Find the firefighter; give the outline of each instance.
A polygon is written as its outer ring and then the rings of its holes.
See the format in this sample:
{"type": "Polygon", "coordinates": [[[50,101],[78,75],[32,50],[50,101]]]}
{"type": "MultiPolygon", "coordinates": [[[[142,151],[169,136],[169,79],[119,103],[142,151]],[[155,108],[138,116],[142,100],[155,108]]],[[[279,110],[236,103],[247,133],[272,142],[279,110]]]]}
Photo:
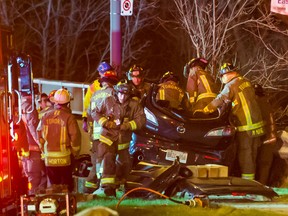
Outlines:
{"type": "MultiPolygon", "coordinates": [[[[100,83],[98,77],[88,88],[86,93],[84,97],[83,104],[83,111],[82,115],[83,121],[83,125],[82,127],[85,132],[88,132],[89,125],[87,117],[87,110],[90,105],[90,100],[92,96],[95,92],[101,88],[100,83]]],[[[98,71],[100,76],[107,71],[112,70],[114,70],[112,66],[108,63],[104,61],[105,62],[101,62],[98,67],[97,70],[98,71]]]]}
{"type": "Polygon", "coordinates": [[[140,65],[134,65],[130,67],[129,71],[126,73],[127,77],[127,78],[132,85],[133,86],[132,95],[136,97],[134,98],[139,98],[140,100],[145,96],[146,96],[151,86],[152,85],[145,81],[145,73],[142,67],[138,66],[140,65]]]}
{"type": "Polygon", "coordinates": [[[39,117],[40,121],[44,114],[48,112],[53,109],[54,109],[54,102],[51,101],[51,100],[54,96],[54,95],[57,90],[52,90],[47,97],[46,103],[46,107],[43,106],[42,110],[39,111],[39,117]]]}
{"type": "Polygon", "coordinates": [[[81,139],[81,135],[79,127],[76,120],[69,107],[70,99],[70,95],[68,91],[61,88],[55,92],[54,97],[50,99],[55,103],[54,110],[45,114],[42,118],[40,127],[37,129],[41,131],[41,137],[38,137],[44,151],[44,157],[46,169],[49,180],[51,184],[58,184],[67,185],[69,191],[71,192],[73,189],[72,166],[73,158],[77,156],[80,151],[81,139]]]}
{"type": "Polygon", "coordinates": [[[230,119],[230,123],[237,128],[236,136],[237,148],[237,154],[242,178],[253,180],[255,178],[256,164],[257,150],[260,144],[260,138],[264,133],[264,123],[262,119],[261,111],[256,101],[255,93],[250,81],[241,76],[233,65],[229,63],[226,63],[222,65],[220,72],[221,82],[225,85],[223,89],[212,102],[207,105],[202,111],[207,114],[214,112],[219,107],[229,102],[232,103],[232,107],[230,119]]]}
{"type": "MultiPolygon", "coordinates": [[[[86,103],[87,108],[86,112],[84,109],[82,117],[84,115],[84,111],[86,116],[90,120],[88,121],[91,125],[89,131],[91,143],[91,147],[90,151],[92,167],[87,178],[86,177],[84,192],[88,193],[92,193],[98,189],[99,185],[100,173],[99,175],[100,168],[100,164],[97,164],[97,149],[99,141],[100,130],[101,128],[99,124],[91,118],[91,110],[94,109],[99,100],[98,96],[95,96],[95,92],[101,89],[100,85],[109,86],[115,84],[117,81],[117,75],[115,71],[111,65],[105,62],[101,62],[97,70],[98,70],[100,77],[97,81],[98,84],[94,85],[96,81],[92,84],[94,88],[89,88],[85,96],[84,103],[86,103]],[[91,90],[89,94],[89,89],[91,90]],[[103,82],[106,80],[107,82],[103,82]]],[[[108,91],[112,90],[111,87],[108,91]]],[[[86,121],[87,123],[87,118],[86,121]]]]}
{"type": "Polygon", "coordinates": [[[49,96],[45,93],[41,93],[40,96],[40,98],[38,102],[39,108],[38,107],[38,112],[39,112],[47,107],[48,97],[49,96]]]}
{"type": "Polygon", "coordinates": [[[189,94],[189,100],[192,111],[194,111],[198,109],[202,109],[214,99],[219,91],[219,87],[209,72],[204,70],[208,64],[207,60],[203,58],[194,58],[188,62],[184,67],[184,75],[187,79],[188,77],[186,88],[186,90],[189,94]]]}
{"type": "Polygon", "coordinates": [[[31,187],[28,193],[33,194],[37,193],[38,191],[47,187],[47,179],[44,162],[41,158],[41,152],[40,143],[38,142],[37,131],[37,127],[39,122],[38,113],[35,105],[32,101],[32,95],[27,95],[24,92],[21,99],[22,115],[22,120],[25,126],[28,144],[29,144],[29,152],[24,152],[22,159],[23,168],[24,172],[28,178],[28,183],[29,181],[31,187]]]}
{"type": "Polygon", "coordinates": [[[114,114],[115,118],[119,119],[119,125],[120,123],[119,129],[120,129],[118,141],[118,148],[116,160],[116,184],[120,186],[120,185],[125,183],[128,176],[131,170],[132,165],[130,156],[129,151],[129,146],[132,136],[133,131],[141,129],[144,125],[146,121],[146,117],[145,116],[143,107],[139,103],[139,101],[131,97],[132,95],[132,87],[125,81],[121,81],[114,86],[116,99],[116,106],[114,110],[114,114]]]}
{"type": "Polygon", "coordinates": [[[169,102],[168,107],[174,109],[181,110],[183,109],[188,110],[189,106],[189,103],[188,98],[186,93],[179,85],[179,80],[177,76],[172,72],[168,71],[162,77],[159,82],[159,86],[158,91],[156,97],[156,102],[165,101],[169,102]]]}
{"type": "Polygon", "coordinates": [[[257,165],[256,180],[265,185],[269,184],[268,183],[270,170],[273,160],[273,157],[276,150],[276,141],[277,133],[275,120],[273,116],[273,110],[269,102],[261,85],[257,84],[253,85],[255,92],[257,101],[261,110],[262,115],[265,125],[265,135],[261,137],[261,145],[259,149],[258,150],[257,161],[257,165]]]}
{"type": "MultiPolygon", "coordinates": [[[[104,190],[105,194],[109,195],[114,195],[113,190],[115,183],[115,176],[110,176],[110,172],[114,173],[115,165],[111,165],[111,161],[115,157],[116,151],[114,148],[115,145],[110,146],[117,138],[118,132],[114,130],[116,127],[115,122],[112,120],[113,116],[113,110],[109,110],[105,102],[108,98],[112,98],[113,92],[113,86],[117,83],[118,79],[115,70],[109,70],[105,72],[104,71],[100,79],[101,89],[95,92],[91,100],[89,111],[93,120],[93,133],[95,136],[93,143],[93,147],[95,148],[96,165],[96,169],[92,168],[92,174],[89,174],[89,178],[87,178],[86,182],[90,182],[95,184],[95,189],[99,186],[94,182],[101,178],[101,186],[106,187],[104,190]],[[96,118],[97,114],[98,113],[104,116],[102,119],[96,118]],[[102,177],[102,162],[103,164],[103,168],[105,171],[102,177]],[[111,135],[111,140],[106,136],[111,135]],[[112,169],[107,171],[107,167],[112,169]],[[94,176],[96,171],[96,177],[94,176]]],[[[91,183],[91,188],[93,185],[91,183]]]]}

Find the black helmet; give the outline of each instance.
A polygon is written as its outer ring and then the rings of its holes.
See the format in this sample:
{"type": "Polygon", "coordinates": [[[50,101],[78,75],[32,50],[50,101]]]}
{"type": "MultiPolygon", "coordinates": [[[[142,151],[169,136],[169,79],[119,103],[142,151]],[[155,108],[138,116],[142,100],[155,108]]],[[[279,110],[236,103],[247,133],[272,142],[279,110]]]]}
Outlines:
{"type": "Polygon", "coordinates": [[[208,60],[207,60],[204,58],[195,58],[191,59],[184,67],[184,69],[183,73],[184,77],[188,77],[190,69],[189,71],[189,69],[196,66],[199,66],[204,69],[206,68],[208,64],[208,60]]]}
{"type": "Polygon", "coordinates": [[[220,71],[220,76],[224,76],[222,75],[232,72],[236,70],[236,67],[234,66],[230,63],[225,63],[221,66],[220,71]]]}
{"type": "Polygon", "coordinates": [[[255,94],[258,96],[264,96],[265,95],[264,92],[263,87],[259,84],[255,84],[253,85],[255,92],[255,94]]]}
{"type": "Polygon", "coordinates": [[[114,87],[115,91],[118,93],[126,94],[128,95],[132,93],[132,86],[129,84],[128,84],[127,80],[121,80],[121,81],[117,83],[114,87]]]}
{"type": "Polygon", "coordinates": [[[161,78],[159,82],[159,83],[163,83],[169,81],[179,82],[179,80],[178,76],[174,75],[174,73],[169,71],[165,73],[161,78]]]}
{"type": "Polygon", "coordinates": [[[126,73],[128,80],[132,80],[133,77],[138,77],[143,78],[145,76],[143,68],[138,65],[135,65],[135,64],[131,67],[130,67],[129,71],[126,73]]]}

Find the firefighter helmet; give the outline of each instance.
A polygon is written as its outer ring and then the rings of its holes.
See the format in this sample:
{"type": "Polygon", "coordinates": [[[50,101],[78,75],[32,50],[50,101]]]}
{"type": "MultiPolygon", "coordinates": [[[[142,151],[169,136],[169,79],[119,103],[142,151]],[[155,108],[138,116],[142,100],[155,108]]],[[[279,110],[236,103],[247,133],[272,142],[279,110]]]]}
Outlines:
{"type": "Polygon", "coordinates": [[[105,62],[101,62],[98,67],[97,69],[101,77],[103,76],[105,72],[109,71],[114,70],[112,66],[108,63],[104,61],[105,62]]]}
{"type": "Polygon", "coordinates": [[[207,60],[204,58],[195,58],[191,59],[184,67],[184,69],[183,73],[184,77],[188,77],[190,70],[190,68],[197,66],[199,66],[204,69],[206,68],[208,64],[208,60],[207,60]]]}
{"type": "Polygon", "coordinates": [[[169,71],[165,73],[161,78],[159,82],[159,83],[163,83],[169,81],[179,82],[179,80],[178,76],[177,76],[172,72],[169,71]]]}
{"type": "Polygon", "coordinates": [[[121,80],[121,81],[117,83],[114,87],[115,91],[118,93],[126,94],[128,95],[132,93],[132,86],[126,81],[128,80],[121,80]]]}
{"type": "Polygon", "coordinates": [[[55,94],[55,93],[57,90],[53,90],[49,93],[48,98],[51,102],[52,97],[53,98],[55,94]]]}
{"type": "Polygon", "coordinates": [[[104,73],[102,75],[99,81],[101,82],[99,83],[105,82],[115,85],[118,81],[117,73],[113,70],[109,70],[104,73]]]}
{"type": "Polygon", "coordinates": [[[71,93],[67,92],[69,91],[63,88],[60,88],[62,89],[57,90],[54,95],[54,97],[51,97],[51,101],[57,104],[64,104],[69,103],[71,99],[70,94],[71,93]]]}
{"type": "Polygon", "coordinates": [[[138,65],[135,64],[131,67],[130,67],[129,71],[126,73],[128,80],[132,80],[133,77],[136,77],[143,78],[145,75],[143,68],[138,65]]]}
{"type": "Polygon", "coordinates": [[[204,70],[208,64],[208,60],[207,60],[204,58],[194,58],[188,62],[188,64],[190,67],[199,66],[203,68],[204,70]]]}
{"type": "Polygon", "coordinates": [[[222,75],[232,72],[236,70],[236,66],[235,68],[231,63],[225,63],[221,66],[220,71],[220,76],[224,76],[222,75]]]}

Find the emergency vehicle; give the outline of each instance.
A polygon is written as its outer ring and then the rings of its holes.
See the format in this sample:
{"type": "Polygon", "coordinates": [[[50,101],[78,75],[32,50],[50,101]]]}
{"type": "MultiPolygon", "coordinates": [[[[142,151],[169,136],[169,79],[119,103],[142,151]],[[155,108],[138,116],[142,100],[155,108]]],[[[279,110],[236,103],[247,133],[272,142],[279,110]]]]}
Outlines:
{"type": "Polygon", "coordinates": [[[12,30],[4,26],[0,26],[0,107],[0,133],[1,137],[0,142],[0,215],[13,215],[17,213],[19,206],[20,196],[28,191],[28,184],[27,180],[22,173],[22,170],[19,161],[19,157],[21,157],[21,152],[28,148],[28,143],[23,142],[23,138],[27,135],[19,134],[19,130],[23,125],[20,124],[21,120],[21,94],[32,94],[32,99],[34,95],[32,78],[33,80],[31,61],[28,55],[17,53],[14,49],[12,30]]]}

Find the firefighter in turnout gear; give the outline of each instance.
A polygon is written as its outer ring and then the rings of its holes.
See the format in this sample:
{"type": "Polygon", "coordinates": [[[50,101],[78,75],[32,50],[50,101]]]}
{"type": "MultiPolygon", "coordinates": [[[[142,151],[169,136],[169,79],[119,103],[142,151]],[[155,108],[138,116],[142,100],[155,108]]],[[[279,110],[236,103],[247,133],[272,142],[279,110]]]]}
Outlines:
{"type": "Polygon", "coordinates": [[[254,180],[256,169],[256,163],[257,151],[260,144],[260,138],[264,133],[264,123],[262,119],[261,111],[257,103],[255,93],[250,81],[239,75],[234,66],[230,63],[226,63],[221,67],[220,74],[222,83],[225,84],[224,88],[211,103],[204,108],[203,112],[207,114],[215,111],[219,107],[226,103],[232,103],[232,107],[230,119],[230,123],[237,128],[236,138],[237,146],[237,155],[242,178],[254,180]]]}
{"type": "Polygon", "coordinates": [[[202,58],[194,58],[188,62],[184,67],[184,71],[183,73],[186,78],[188,78],[186,88],[186,90],[189,94],[189,100],[191,107],[192,111],[194,111],[198,109],[202,109],[214,99],[219,91],[219,87],[209,72],[205,71],[206,66],[207,68],[208,62],[206,59],[202,58]]]}
{"type": "Polygon", "coordinates": [[[128,84],[126,80],[120,82],[114,86],[115,91],[115,95],[117,103],[118,110],[115,106],[115,112],[114,114],[121,122],[119,129],[120,129],[118,143],[118,148],[116,160],[116,184],[120,185],[125,183],[128,176],[131,170],[132,166],[131,160],[129,152],[129,147],[132,136],[132,132],[140,129],[144,126],[146,122],[146,118],[143,107],[139,103],[139,101],[131,97],[132,95],[132,88],[130,84],[128,84]]]}
{"type": "MultiPolygon", "coordinates": [[[[94,93],[91,99],[90,106],[88,110],[89,115],[93,118],[93,134],[92,132],[93,139],[93,149],[94,154],[92,158],[91,158],[93,166],[87,178],[85,183],[86,189],[90,189],[90,191],[95,190],[99,187],[99,182],[98,182],[102,175],[102,168],[101,164],[103,159],[99,155],[102,149],[100,144],[105,140],[105,136],[103,136],[103,125],[105,125],[106,133],[109,127],[113,128],[114,122],[112,121],[103,122],[99,123],[95,118],[95,112],[100,109],[102,109],[105,105],[104,101],[108,98],[112,97],[113,93],[113,87],[117,82],[118,80],[116,72],[113,70],[108,70],[102,73],[99,81],[100,81],[102,88],[94,93]]],[[[109,158],[110,154],[104,156],[109,158]]],[[[105,160],[106,163],[110,160],[105,160]]],[[[107,117],[107,119],[111,117],[107,117]]]]}
{"type": "Polygon", "coordinates": [[[39,117],[40,121],[41,119],[45,114],[46,113],[53,109],[54,109],[54,102],[51,101],[51,99],[53,100],[54,95],[57,90],[52,90],[49,94],[47,99],[46,106],[46,107],[39,112],[39,117]]]}
{"type": "Polygon", "coordinates": [[[151,84],[145,81],[145,73],[143,69],[143,68],[138,65],[132,65],[129,70],[126,74],[127,78],[132,85],[132,95],[135,99],[139,98],[140,100],[145,96],[146,96],[151,86],[151,84]]]}
{"type": "Polygon", "coordinates": [[[158,103],[162,104],[162,102],[169,102],[168,107],[174,109],[180,110],[185,109],[183,110],[188,110],[189,106],[189,103],[188,98],[186,93],[179,85],[179,80],[177,76],[172,72],[166,72],[162,77],[159,82],[159,88],[156,97],[157,104],[158,103]]]}
{"type": "MultiPolygon", "coordinates": [[[[99,86],[104,86],[108,88],[107,94],[110,95],[112,94],[108,92],[113,89],[110,85],[115,84],[118,80],[117,75],[115,71],[111,65],[105,62],[103,62],[98,66],[98,70],[100,77],[97,81],[97,85],[94,85],[96,81],[91,85],[98,88],[93,88],[93,94],[89,96],[89,101],[88,100],[88,90],[85,96],[86,101],[84,102],[89,102],[89,104],[86,111],[86,115],[88,119],[90,139],[91,143],[91,147],[90,151],[92,167],[86,179],[85,183],[85,187],[84,191],[87,193],[92,193],[99,188],[100,170],[100,165],[97,161],[97,148],[99,144],[99,139],[101,126],[97,122],[92,120],[91,114],[91,110],[93,110],[98,102],[103,99],[101,95],[95,94],[102,88],[99,86]]],[[[90,93],[92,93],[92,89],[90,89],[90,93]]],[[[83,114],[84,116],[84,111],[83,114]]]]}
{"type": "Polygon", "coordinates": [[[29,190],[29,194],[34,194],[38,191],[47,187],[47,179],[44,162],[41,158],[41,151],[40,144],[38,141],[37,132],[37,128],[39,121],[38,112],[34,103],[33,105],[32,95],[27,95],[23,93],[21,101],[22,112],[23,112],[22,116],[22,120],[24,124],[26,131],[27,140],[29,145],[29,152],[22,152],[22,160],[23,168],[24,172],[28,178],[28,181],[31,185],[31,189],[29,190]]]}
{"type": "Polygon", "coordinates": [[[58,184],[67,185],[70,192],[73,190],[72,166],[71,164],[74,157],[78,155],[80,151],[81,139],[81,135],[79,127],[76,120],[69,107],[70,99],[70,94],[67,90],[63,89],[56,90],[54,97],[50,99],[55,103],[54,110],[48,112],[42,117],[40,127],[37,129],[41,131],[41,137],[38,138],[43,146],[44,152],[44,157],[46,169],[49,180],[51,184],[58,184]]]}
{"type": "MultiPolygon", "coordinates": [[[[101,86],[99,80],[100,79],[96,79],[89,87],[84,97],[83,104],[83,111],[82,115],[83,121],[83,125],[82,127],[85,132],[88,132],[89,124],[87,113],[87,110],[90,105],[90,101],[92,96],[95,92],[101,88],[101,86]]],[[[105,62],[101,62],[98,67],[97,70],[99,73],[100,77],[107,71],[109,71],[114,70],[112,66],[109,63],[105,62]]]]}
{"type": "Polygon", "coordinates": [[[276,141],[277,133],[275,120],[273,114],[273,110],[261,85],[257,84],[253,85],[255,92],[257,101],[261,110],[263,120],[265,124],[265,135],[261,137],[261,145],[259,149],[258,148],[257,161],[256,180],[265,185],[269,184],[269,179],[270,169],[272,165],[274,154],[276,150],[276,141]]]}

